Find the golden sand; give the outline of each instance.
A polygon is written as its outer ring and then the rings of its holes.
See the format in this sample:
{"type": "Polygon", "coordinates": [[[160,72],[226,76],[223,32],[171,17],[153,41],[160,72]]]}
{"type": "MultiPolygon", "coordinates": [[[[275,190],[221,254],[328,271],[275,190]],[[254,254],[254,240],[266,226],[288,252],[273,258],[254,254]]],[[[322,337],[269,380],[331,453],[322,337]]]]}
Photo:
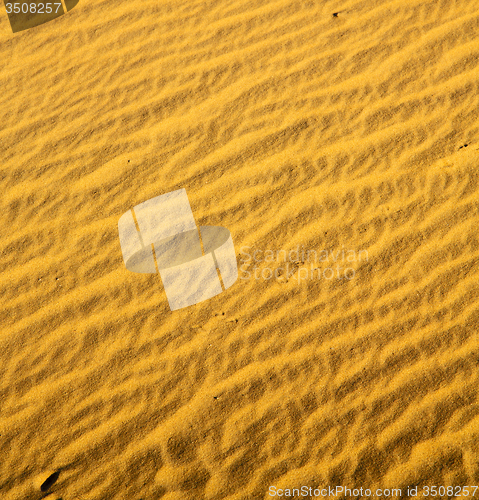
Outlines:
{"type": "Polygon", "coordinates": [[[4,6],[0,7],[0,272],[0,499],[5,500],[79,500],[270,499],[272,489],[343,487],[386,489],[418,487],[418,499],[426,486],[479,486],[479,283],[479,97],[479,4],[476,0],[228,1],[143,1],[82,0],[73,11],[36,28],[12,34],[4,6]],[[171,312],[159,275],[135,274],[124,268],[116,224],[122,214],[140,202],[185,187],[198,225],[219,225],[230,229],[241,269],[237,283],[214,299],[171,312]],[[352,249],[350,279],[318,277],[320,251],[337,252],[352,249]],[[305,250],[319,253],[313,267],[305,250]],[[268,249],[276,258],[264,261],[268,249]]]}

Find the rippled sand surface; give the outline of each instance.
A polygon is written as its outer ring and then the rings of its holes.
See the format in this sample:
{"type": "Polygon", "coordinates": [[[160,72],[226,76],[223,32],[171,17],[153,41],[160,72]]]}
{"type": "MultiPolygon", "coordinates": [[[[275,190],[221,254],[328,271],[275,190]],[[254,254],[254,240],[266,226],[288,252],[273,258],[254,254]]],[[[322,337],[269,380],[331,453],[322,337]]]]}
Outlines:
{"type": "Polygon", "coordinates": [[[260,500],[272,498],[269,490],[308,487],[399,488],[407,499],[407,487],[479,485],[479,235],[479,3],[473,0],[225,1],[82,0],[72,12],[39,27],[12,34],[4,5],[0,9],[0,452],[0,497],[4,500],[177,500],[260,500]],[[180,188],[186,189],[198,225],[218,225],[230,229],[241,273],[237,283],[216,298],[172,312],[158,275],[134,274],[124,267],[117,230],[119,216],[140,202],[180,188]],[[335,272],[337,264],[349,269],[348,278],[335,272]]]}

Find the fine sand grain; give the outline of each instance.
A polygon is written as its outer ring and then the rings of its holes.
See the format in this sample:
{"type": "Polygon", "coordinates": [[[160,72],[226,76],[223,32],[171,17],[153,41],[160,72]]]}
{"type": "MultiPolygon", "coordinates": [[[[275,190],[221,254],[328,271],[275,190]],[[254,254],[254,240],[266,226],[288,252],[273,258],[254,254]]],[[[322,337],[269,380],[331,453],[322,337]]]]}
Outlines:
{"type": "Polygon", "coordinates": [[[82,0],[72,12],[38,27],[12,34],[4,5],[0,6],[0,492],[1,500],[220,500],[266,500],[270,488],[329,487],[400,488],[404,499],[410,486],[479,486],[479,3],[475,0],[228,1],[82,0]],[[234,286],[209,301],[171,312],[159,276],[131,273],[123,264],[116,223],[124,212],[147,199],[185,187],[198,225],[217,225],[230,229],[241,274],[234,286]],[[351,279],[324,271],[339,264],[351,279]]]}

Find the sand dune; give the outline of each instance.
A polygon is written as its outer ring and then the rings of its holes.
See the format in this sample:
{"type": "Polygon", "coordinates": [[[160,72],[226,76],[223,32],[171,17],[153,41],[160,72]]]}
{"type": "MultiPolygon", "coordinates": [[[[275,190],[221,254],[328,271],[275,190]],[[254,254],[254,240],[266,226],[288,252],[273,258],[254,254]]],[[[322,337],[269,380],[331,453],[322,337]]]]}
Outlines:
{"type": "Polygon", "coordinates": [[[7,500],[270,499],[270,488],[401,488],[404,499],[410,487],[441,486],[479,486],[479,284],[479,140],[479,4],[472,0],[233,1],[181,2],[81,0],[74,10],[39,27],[13,34],[4,7],[0,8],[0,224],[3,230],[0,251],[0,498],[7,500]],[[185,187],[198,224],[228,227],[235,245],[240,277],[232,287],[210,300],[171,312],[159,276],[131,273],[123,264],[117,225],[121,214],[147,199],[185,187]],[[324,269],[341,265],[340,279],[324,269]]]}

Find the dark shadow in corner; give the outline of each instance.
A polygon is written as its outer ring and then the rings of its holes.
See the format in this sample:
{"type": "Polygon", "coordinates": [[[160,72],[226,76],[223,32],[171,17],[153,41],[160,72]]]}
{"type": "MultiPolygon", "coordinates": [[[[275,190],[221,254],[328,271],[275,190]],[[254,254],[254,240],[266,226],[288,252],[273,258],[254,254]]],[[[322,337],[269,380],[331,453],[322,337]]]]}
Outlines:
{"type": "MultiPolygon", "coordinates": [[[[65,12],[62,4],[60,0],[26,0],[18,2],[15,0],[5,0],[5,5],[13,34],[15,33],[38,26],[62,16],[65,12]]],[[[66,7],[69,11],[76,6],[79,0],[65,0],[66,7]]]]}
{"type": "Polygon", "coordinates": [[[79,2],[79,0],[65,0],[65,4],[68,12],[72,10],[79,2]]]}

